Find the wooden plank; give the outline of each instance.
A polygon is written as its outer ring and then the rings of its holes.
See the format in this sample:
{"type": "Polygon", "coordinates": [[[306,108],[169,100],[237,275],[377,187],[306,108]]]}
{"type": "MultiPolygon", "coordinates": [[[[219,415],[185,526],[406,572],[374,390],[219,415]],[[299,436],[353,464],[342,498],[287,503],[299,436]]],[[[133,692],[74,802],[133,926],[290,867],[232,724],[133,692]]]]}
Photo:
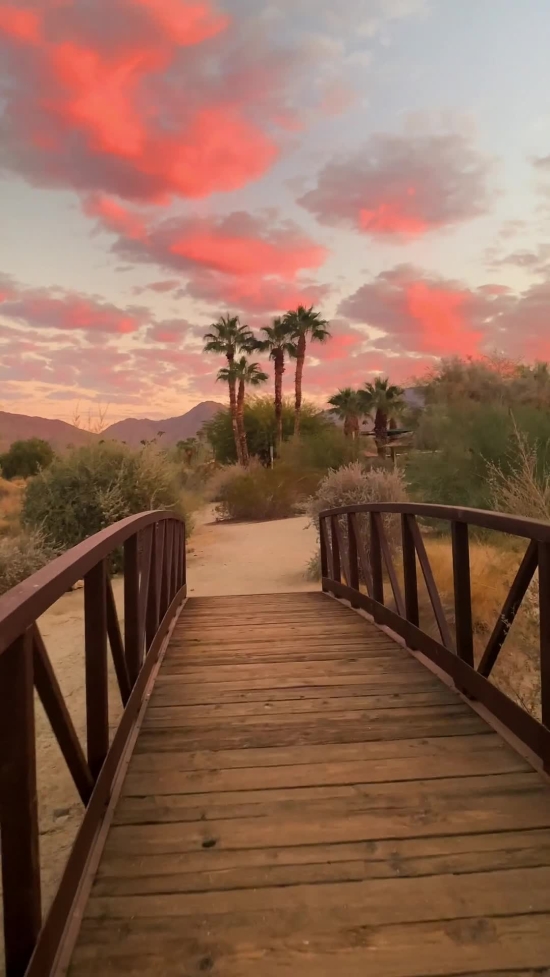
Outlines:
{"type": "Polygon", "coordinates": [[[546,818],[546,824],[550,825],[550,802],[544,791],[539,793],[540,783],[532,771],[520,771],[511,773],[444,778],[429,780],[383,782],[364,784],[325,784],[309,787],[275,788],[261,790],[209,793],[200,796],[175,793],[171,795],[123,797],[117,813],[116,823],[137,825],[200,821],[217,821],[230,836],[232,830],[222,822],[252,818],[268,821],[301,815],[303,808],[307,810],[312,823],[332,817],[351,816],[363,812],[366,818],[387,810],[390,823],[392,811],[408,812],[411,817],[420,810],[423,821],[431,817],[440,818],[449,807],[466,812],[474,801],[484,806],[488,795],[497,794],[508,797],[506,803],[513,808],[516,793],[523,790],[524,800],[533,795],[535,805],[540,800],[540,811],[546,818]],[[471,794],[466,804],[463,799],[464,791],[471,794]]]}
{"type": "Polygon", "coordinates": [[[550,866],[550,832],[504,832],[498,834],[453,836],[441,839],[437,851],[430,843],[431,839],[403,839],[373,843],[371,852],[366,844],[327,845],[228,852],[209,850],[183,855],[147,855],[136,859],[118,858],[110,853],[103,861],[94,890],[94,896],[117,896],[174,892],[205,892],[389,878],[412,878],[431,875],[462,874],[521,868],[550,866]]]}
{"type": "Polygon", "coordinates": [[[130,770],[135,772],[168,770],[213,771],[227,769],[243,769],[249,767],[282,767],[288,765],[348,762],[362,760],[409,759],[419,757],[443,757],[448,764],[452,764],[454,756],[462,753],[473,754],[480,751],[511,752],[509,747],[487,726],[482,733],[475,735],[456,735],[452,737],[428,737],[412,739],[405,738],[388,741],[378,741],[320,745],[301,745],[294,747],[255,748],[236,750],[220,749],[212,751],[196,751],[192,753],[166,754],[153,752],[133,755],[130,770]]]}
{"type": "MultiPolygon", "coordinates": [[[[550,913],[550,873],[546,866],[462,875],[422,876],[417,878],[376,879],[340,884],[315,885],[226,892],[157,894],[128,898],[92,897],[88,909],[89,918],[106,915],[111,919],[132,919],[211,916],[228,917],[228,925],[239,925],[239,915],[253,912],[256,932],[281,936],[281,929],[291,936],[294,912],[298,911],[307,918],[309,931],[320,936],[327,926],[331,930],[341,927],[344,905],[349,926],[358,925],[367,918],[370,926],[427,921],[433,919],[457,919],[489,915],[494,916],[512,915],[525,909],[525,894],[529,893],[530,910],[534,913],[550,913]]],[[[217,928],[224,928],[223,918],[217,918],[217,928]]]]}
{"type": "Polygon", "coordinates": [[[215,710],[206,716],[196,716],[190,720],[185,706],[149,710],[144,720],[143,729],[160,729],[208,731],[218,729],[222,735],[227,727],[242,729],[268,726],[273,727],[295,726],[314,721],[319,723],[324,715],[330,714],[330,720],[373,723],[388,721],[393,724],[402,721],[405,725],[409,722],[432,717],[437,720],[442,717],[452,722],[455,716],[471,718],[471,713],[459,699],[413,704],[397,703],[389,710],[384,704],[381,708],[371,704],[363,706],[361,698],[350,699],[351,705],[346,708],[346,700],[338,699],[329,711],[324,706],[323,701],[310,700],[309,704],[315,703],[316,708],[277,711],[269,709],[227,717],[219,722],[215,710]]]}
{"type": "Polygon", "coordinates": [[[223,722],[229,717],[266,715],[266,711],[271,715],[307,713],[338,709],[344,710],[353,709],[391,709],[403,707],[412,708],[416,706],[455,704],[460,701],[452,691],[442,686],[441,689],[388,695],[354,696],[337,698],[293,700],[277,700],[272,702],[268,699],[253,702],[197,705],[173,706],[158,705],[155,700],[147,712],[147,721],[155,725],[191,725],[197,721],[216,720],[223,722]]]}
{"type": "MultiPolygon", "coordinates": [[[[403,717],[396,718],[384,710],[384,715],[359,722],[357,713],[327,715],[322,723],[318,718],[280,726],[267,722],[261,724],[233,724],[223,731],[223,743],[226,749],[298,745],[302,743],[321,744],[354,742],[358,740],[394,739],[403,733],[403,717]]],[[[220,748],[220,728],[188,729],[174,729],[168,730],[144,728],[136,746],[136,751],[191,751],[220,748]]],[[[450,710],[440,713],[438,717],[417,715],[417,710],[411,713],[406,724],[407,732],[413,736],[449,736],[468,733],[478,734],[485,724],[474,714],[459,714],[450,710]]]]}
{"type": "Polygon", "coordinates": [[[265,701],[296,701],[320,698],[330,699],[340,697],[405,694],[433,690],[434,686],[433,677],[427,671],[414,677],[400,677],[398,680],[384,677],[373,684],[364,682],[358,684],[306,686],[295,685],[254,689],[241,689],[226,691],[224,686],[216,686],[211,683],[201,689],[194,686],[187,688],[183,682],[157,682],[154,700],[155,706],[205,704],[216,704],[265,701]]]}
{"type": "Polygon", "coordinates": [[[213,792],[262,790],[336,784],[341,785],[407,781],[445,778],[451,769],[453,778],[528,770],[526,762],[512,751],[494,750],[471,752],[466,749],[463,753],[454,753],[451,757],[442,755],[366,760],[334,761],[330,763],[300,763],[298,756],[294,764],[209,770],[204,772],[168,769],[148,770],[147,775],[131,766],[124,787],[124,797],[171,794],[208,794],[213,792]]]}
{"type": "MultiPolygon", "coordinates": [[[[549,829],[490,833],[465,833],[446,836],[408,837],[349,843],[221,850],[216,847],[183,853],[143,853],[132,859],[118,853],[116,846],[110,843],[98,870],[98,879],[119,879],[141,878],[157,873],[160,878],[176,874],[180,876],[189,873],[218,874],[210,888],[214,888],[222,881],[221,874],[233,869],[263,869],[275,866],[294,867],[311,865],[320,866],[329,863],[362,863],[367,877],[397,877],[420,874],[438,874],[434,871],[425,871],[431,864],[433,868],[449,865],[444,871],[452,871],[450,865],[465,866],[471,857],[496,856],[497,860],[507,854],[535,865],[547,864],[550,836],[549,829]]],[[[243,881],[246,881],[246,872],[242,871],[243,881]]]]}
{"type": "Polygon", "coordinates": [[[284,926],[279,917],[258,915],[254,926],[228,917],[212,917],[216,922],[216,933],[205,926],[204,918],[187,917],[184,934],[174,919],[124,920],[124,941],[120,937],[120,920],[103,921],[91,919],[84,923],[82,944],[76,957],[78,977],[96,977],[99,958],[102,977],[119,977],[122,968],[141,976],[162,973],[164,977],[181,977],[181,958],[191,960],[197,973],[211,971],[222,977],[257,977],[259,958],[262,962],[262,977],[333,977],[335,972],[345,973],[346,977],[365,977],[366,962],[376,960],[376,977],[442,977],[446,974],[467,977],[548,977],[548,960],[550,956],[550,914],[467,917],[442,921],[438,919],[417,923],[376,925],[365,915],[360,919],[345,919],[345,906],[329,918],[323,913],[318,919],[301,916],[297,925],[296,916],[284,926]],[[96,956],[96,944],[101,936],[102,941],[96,956]]]}

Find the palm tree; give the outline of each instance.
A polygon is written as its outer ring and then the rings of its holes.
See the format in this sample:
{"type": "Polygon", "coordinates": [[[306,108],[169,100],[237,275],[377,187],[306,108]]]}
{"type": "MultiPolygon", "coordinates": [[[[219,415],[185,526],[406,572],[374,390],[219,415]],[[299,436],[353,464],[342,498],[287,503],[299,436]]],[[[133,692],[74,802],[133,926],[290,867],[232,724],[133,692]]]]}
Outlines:
{"type": "Polygon", "coordinates": [[[265,335],[265,339],[260,339],[255,346],[259,351],[268,352],[270,358],[274,364],[274,401],[276,425],[276,445],[280,446],[282,439],[282,410],[283,406],[282,389],[283,375],[285,371],[285,356],[292,358],[297,358],[297,346],[291,337],[291,331],[289,326],[282,317],[278,317],[273,320],[272,326],[262,327],[262,331],[265,335]]]}
{"type": "Polygon", "coordinates": [[[241,451],[241,441],[239,435],[237,416],[236,378],[231,369],[237,353],[243,351],[247,352],[254,348],[255,341],[252,333],[247,325],[241,325],[238,316],[231,316],[227,314],[211,325],[211,331],[205,334],[204,351],[225,355],[228,364],[227,379],[229,390],[229,404],[238,462],[244,463],[241,451]]]}
{"type": "Polygon", "coordinates": [[[299,305],[296,310],[288,312],[284,317],[284,321],[290,329],[297,348],[295,382],[295,419],[294,434],[299,436],[300,428],[302,397],[302,385],[303,371],[307,345],[307,340],[323,343],[330,338],[327,321],[321,318],[321,312],[314,312],[314,307],[307,308],[299,305]]]}
{"type": "Polygon", "coordinates": [[[349,387],[339,390],[328,402],[331,406],[329,413],[336,416],[344,422],[344,435],[353,439],[359,438],[359,420],[364,411],[360,392],[356,391],[349,387]]]}
{"type": "Polygon", "coordinates": [[[232,363],[229,367],[221,369],[218,373],[217,379],[225,382],[238,384],[236,406],[237,426],[240,450],[239,452],[243,465],[247,466],[249,462],[249,457],[244,418],[245,392],[247,386],[258,386],[268,380],[268,375],[261,370],[258,363],[250,363],[244,355],[237,361],[232,363]]]}
{"type": "Polygon", "coordinates": [[[405,405],[403,397],[404,391],[399,386],[390,384],[388,378],[377,377],[373,383],[366,383],[363,389],[359,392],[364,414],[374,415],[374,434],[379,454],[384,456],[388,435],[388,421],[398,415],[405,405]]]}

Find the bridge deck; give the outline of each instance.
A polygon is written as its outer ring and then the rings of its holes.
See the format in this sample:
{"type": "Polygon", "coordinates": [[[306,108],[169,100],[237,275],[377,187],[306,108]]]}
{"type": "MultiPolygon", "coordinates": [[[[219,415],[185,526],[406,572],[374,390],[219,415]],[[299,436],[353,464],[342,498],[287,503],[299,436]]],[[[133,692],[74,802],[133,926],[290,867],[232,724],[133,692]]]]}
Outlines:
{"type": "Polygon", "coordinates": [[[177,624],[144,719],[87,907],[70,970],[72,977],[192,977],[207,973],[224,977],[332,977],[339,973],[347,977],[506,973],[526,976],[550,965],[550,792],[543,779],[462,700],[419,662],[364,619],[321,593],[258,597],[191,599],[177,624]]]}

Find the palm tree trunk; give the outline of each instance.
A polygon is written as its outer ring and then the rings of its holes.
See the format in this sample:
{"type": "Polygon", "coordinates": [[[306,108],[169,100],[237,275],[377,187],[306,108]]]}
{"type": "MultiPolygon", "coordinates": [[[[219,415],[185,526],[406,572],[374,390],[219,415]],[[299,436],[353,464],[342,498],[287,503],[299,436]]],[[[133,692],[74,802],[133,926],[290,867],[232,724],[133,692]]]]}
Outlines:
{"type": "Polygon", "coordinates": [[[302,400],[302,381],[306,350],[306,337],[302,335],[298,338],[297,351],[295,381],[295,414],[294,435],[298,436],[300,433],[302,400]]]}
{"type": "Polygon", "coordinates": [[[240,438],[237,411],[237,405],[236,382],[233,378],[228,381],[229,391],[229,402],[232,427],[238,463],[243,465],[242,451],[240,438]]]}
{"type": "Polygon", "coordinates": [[[242,463],[245,467],[248,467],[249,461],[249,457],[244,419],[245,382],[241,379],[239,383],[237,402],[237,418],[238,434],[240,446],[242,463]]]}
{"type": "Polygon", "coordinates": [[[282,442],[283,433],[282,422],[282,387],[284,368],[284,356],[277,354],[274,361],[274,375],[275,381],[274,402],[276,425],[276,445],[279,449],[282,442]]]}
{"type": "Polygon", "coordinates": [[[386,457],[386,447],[388,438],[387,431],[388,420],[387,416],[382,410],[378,409],[376,412],[374,425],[375,439],[377,446],[377,452],[380,457],[386,457]]]}

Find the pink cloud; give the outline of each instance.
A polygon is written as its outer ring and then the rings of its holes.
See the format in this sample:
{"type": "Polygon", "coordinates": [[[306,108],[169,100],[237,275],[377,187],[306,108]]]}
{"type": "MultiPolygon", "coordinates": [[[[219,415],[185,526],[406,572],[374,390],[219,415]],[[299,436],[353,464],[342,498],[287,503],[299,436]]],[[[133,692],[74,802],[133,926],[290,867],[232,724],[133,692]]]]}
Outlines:
{"type": "Polygon", "coordinates": [[[135,307],[122,309],[114,305],[91,297],[54,288],[49,289],[43,288],[37,289],[25,288],[6,276],[0,276],[0,315],[38,329],[54,329],[66,331],[81,331],[91,334],[98,333],[116,335],[124,335],[136,332],[150,317],[147,310],[135,307]]]}
{"type": "Polygon", "coordinates": [[[448,280],[409,265],[400,265],[366,283],[340,304],[339,313],[354,322],[380,331],[382,335],[371,340],[371,348],[389,351],[393,354],[422,355],[437,357],[452,355],[481,356],[495,351],[514,358],[529,360],[550,358],[550,338],[548,326],[548,309],[550,305],[550,280],[534,284],[523,291],[515,293],[508,287],[495,283],[473,288],[461,282],[448,280]]]}
{"type": "Polygon", "coordinates": [[[199,198],[216,192],[233,191],[262,176],[278,157],[280,148],[276,129],[301,126],[298,96],[315,54],[275,45],[261,17],[244,23],[217,11],[212,0],[94,0],[68,0],[62,3],[35,0],[25,6],[0,0],[0,80],[5,80],[4,166],[39,186],[69,187],[85,192],[115,194],[126,199],[166,204],[173,197],[199,198]]]}
{"type": "Polygon", "coordinates": [[[219,218],[167,218],[159,221],[118,205],[96,208],[96,215],[100,226],[116,233],[113,249],[125,261],[153,264],[168,271],[176,271],[188,280],[182,294],[251,312],[277,312],[307,302],[315,304],[328,294],[328,288],[311,279],[311,273],[320,268],[328,257],[328,250],[305,235],[293,221],[278,221],[273,214],[257,216],[237,211],[219,218]],[[141,234],[133,233],[136,226],[140,226],[141,234]]]}
{"type": "Polygon", "coordinates": [[[388,236],[402,241],[469,220],[487,212],[491,201],[488,184],[491,163],[477,152],[466,137],[456,134],[405,137],[380,134],[371,137],[362,150],[347,158],[330,162],[318,174],[316,187],[301,196],[298,202],[325,224],[353,227],[373,236],[388,236]]]}

